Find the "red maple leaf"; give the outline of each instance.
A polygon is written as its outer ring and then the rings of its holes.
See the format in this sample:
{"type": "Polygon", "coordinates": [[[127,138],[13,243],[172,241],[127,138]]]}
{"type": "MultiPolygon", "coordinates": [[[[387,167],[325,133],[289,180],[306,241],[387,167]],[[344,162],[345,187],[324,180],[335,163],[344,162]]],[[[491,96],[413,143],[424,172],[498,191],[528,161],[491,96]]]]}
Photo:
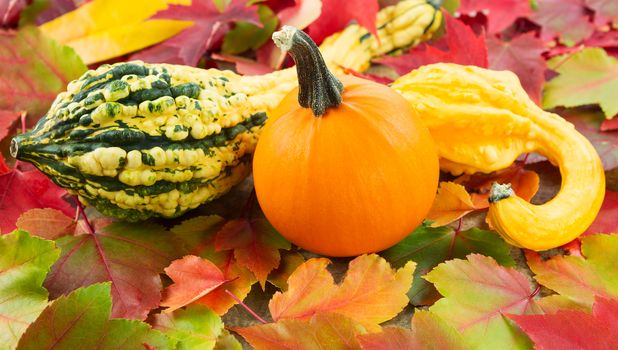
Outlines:
{"type": "Polygon", "coordinates": [[[408,53],[395,57],[389,57],[378,60],[379,63],[392,67],[397,73],[402,75],[407,73],[412,70],[424,65],[441,62],[445,62],[456,63],[464,65],[474,65],[485,68],[488,66],[488,55],[484,35],[477,36],[470,27],[458,20],[448,15],[445,15],[446,27],[446,34],[443,39],[434,45],[424,44],[412,49],[408,53]],[[440,49],[440,47],[446,47],[446,50],[440,49]]]}
{"type": "Polygon", "coordinates": [[[379,9],[379,5],[377,0],[348,0],[344,1],[336,0],[322,0],[322,12],[319,18],[308,27],[308,33],[315,42],[319,44],[328,36],[343,29],[353,20],[370,31],[372,33],[377,36],[376,21],[377,13],[379,9]]]}
{"type": "Polygon", "coordinates": [[[531,98],[539,105],[541,98],[542,87],[545,81],[546,60],[541,56],[545,50],[545,46],[542,40],[536,38],[534,33],[530,32],[516,37],[510,41],[503,41],[494,36],[488,36],[486,41],[488,50],[489,68],[496,70],[509,70],[513,72],[518,76],[523,87],[531,98]]]}
{"type": "Polygon", "coordinates": [[[597,47],[602,48],[610,55],[618,58],[618,30],[611,30],[606,32],[600,31],[596,31],[590,36],[576,45],[569,46],[565,45],[558,45],[548,51],[546,55],[550,58],[556,56],[575,53],[585,48],[592,47],[597,47]]]}
{"type": "Polygon", "coordinates": [[[614,0],[585,0],[586,6],[595,11],[594,16],[594,23],[599,26],[607,24],[611,22],[618,23],[618,3],[614,0]]]}
{"type": "Polygon", "coordinates": [[[584,234],[609,233],[618,233],[618,192],[607,190],[606,192],[604,201],[598,215],[594,221],[584,234]]]}
{"type": "Polygon", "coordinates": [[[6,110],[0,110],[0,142],[10,133],[12,128],[15,123],[20,117],[22,113],[6,110]]]}
{"type": "Polygon", "coordinates": [[[60,210],[67,215],[72,216],[75,210],[63,197],[67,194],[65,190],[55,185],[47,176],[30,166],[18,161],[15,168],[11,169],[4,163],[4,159],[0,156],[0,213],[0,233],[8,233],[14,230],[16,227],[15,223],[21,214],[26,211],[33,208],[51,208],[60,210]]]}
{"type": "Polygon", "coordinates": [[[138,59],[154,63],[166,62],[165,63],[183,64],[195,66],[201,58],[223,34],[229,22],[242,20],[260,25],[259,17],[257,13],[257,6],[246,6],[246,0],[232,0],[223,12],[218,11],[212,0],[193,0],[191,6],[172,5],[166,10],[157,14],[152,18],[160,18],[184,20],[189,20],[194,22],[193,26],[189,27],[179,34],[157,45],[131,56],[132,59],[138,59]]]}
{"type": "Polygon", "coordinates": [[[19,21],[20,15],[24,8],[28,6],[33,0],[15,0],[11,1],[0,1],[0,27],[12,27],[17,25],[19,21]]]}
{"type": "Polygon", "coordinates": [[[590,36],[594,30],[594,26],[590,20],[589,11],[585,5],[584,0],[538,0],[538,10],[529,18],[541,26],[541,37],[545,40],[550,40],[557,37],[568,42],[578,42],[590,36]]]}
{"type": "Polygon", "coordinates": [[[618,118],[616,118],[609,120],[605,120],[601,123],[600,130],[605,132],[609,131],[613,131],[618,130],[618,118]]]}
{"type": "Polygon", "coordinates": [[[280,265],[280,256],[279,249],[290,249],[290,243],[280,236],[272,226],[264,219],[243,219],[229,220],[217,234],[215,240],[215,246],[217,251],[228,250],[234,250],[234,256],[237,263],[253,272],[263,288],[269,273],[280,265]]]}
{"type": "Polygon", "coordinates": [[[173,261],[165,270],[166,273],[175,283],[166,288],[164,296],[160,306],[168,306],[167,312],[170,312],[193,302],[211,292],[218,287],[227,282],[222,271],[213,263],[208,260],[192,255],[188,255],[180,259],[173,261]]]}
{"type": "Polygon", "coordinates": [[[512,320],[535,342],[535,349],[543,350],[556,349],[606,349],[615,348],[609,345],[618,337],[618,300],[608,299],[597,297],[591,314],[580,311],[563,310],[554,314],[536,315],[506,315],[512,320]]]}
{"type": "Polygon", "coordinates": [[[528,0],[503,0],[499,1],[491,0],[462,0],[460,5],[457,11],[463,14],[467,14],[481,12],[486,15],[488,23],[487,24],[487,32],[491,34],[500,32],[508,27],[519,17],[526,17],[532,14],[531,8],[528,0]]]}

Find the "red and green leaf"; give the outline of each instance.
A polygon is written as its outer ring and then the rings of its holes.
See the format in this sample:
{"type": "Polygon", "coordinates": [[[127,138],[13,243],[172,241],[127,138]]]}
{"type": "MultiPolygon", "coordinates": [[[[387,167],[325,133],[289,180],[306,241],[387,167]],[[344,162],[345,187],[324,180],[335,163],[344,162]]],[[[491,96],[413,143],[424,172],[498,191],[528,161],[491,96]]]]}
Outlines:
{"type": "Polygon", "coordinates": [[[17,350],[56,349],[131,349],[154,348],[162,350],[174,348],[174,342],[158,331],[152,330],[148,324],[134,320],[118,319],[110,319],[111,303],[109,282],[78,289],[66,296],[62,296],[49,305],[30,326],[18,343],[17,350]]]}
{"type": "Polygon", "coordinates": [[[43,287],[43,281],[51,266],[57,259],[60,253],[53,242],[30,236],[26,231],[16,231],[8,235],[0,236],[0,288],[0,342],[2,346],[8,349],[14,348],[20,337],[26,330],[30,323],[34,321],[47,305],[48,301],[48,293],[43,287]]]}
{"type": "Polygon", "coordinates": [[[446,262],[438,266],[425,276],[444,297],[436,302],[429,310],[433,312],[461,332],[471,348],[509,348],[530,347],[530,341],[527,336],[505,319],[504,314],[535,314],[542,313],[542,309],[537,304],[535,298],[539,291],[540,287],[535,287],[527,276],[513,268],[501,267],[492,258],[476,254],[471,254],[464,260],[457,259],[446,262]]]}
{"type": "Polygon", "coordinates": [[[152,224],[143,224],[115,223],[107,226],[95,228],[94,232],[73,236],[65,236],[56,241],[62,251],[62,255],[47,277],[44,285],[50,292],[50,296],[54,298],[65,295],[78,288],[101,282],[111,282],[113,304],[112,317],[145,319],[149,311],[160,306],[162,283],[159,275],[171,261],[183,255],[183,250],[175,238],[162,227],[152,224]]]}
{"type": "Polygon", "coordinates": [[[421,278],[439,264],[452,259],[462,259],[473,252],[493,257],[503,266],[514,266],[515,262],[510,255],[510,247],[494,232],[473,228],[463,231],[456,230],[448,227],[430,227],[423,225],[417,229],[396,245],[380,254],[395,267],[400,267],[409,261],[414,261],[417,265],[412,286],[408,293],[411,303],[415,305],[432,305],[440,296],[432,284],[421,278]]]}

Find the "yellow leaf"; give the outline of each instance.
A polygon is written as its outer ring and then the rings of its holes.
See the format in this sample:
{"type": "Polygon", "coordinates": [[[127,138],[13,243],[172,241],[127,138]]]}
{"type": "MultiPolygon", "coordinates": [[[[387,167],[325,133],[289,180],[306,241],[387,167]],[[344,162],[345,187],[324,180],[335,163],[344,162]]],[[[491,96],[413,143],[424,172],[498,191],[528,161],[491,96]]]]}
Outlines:
{"type": "Polygon", "coordinates": [[[441,182],[435,199],[432,207],[426,219],[433,221],[432,226],[436,227],[445,225],[456,220],[470,212],[477,209],[472,201],[470,195],[463,186],[452,182],[441,182]]]}
{"type": "Polygon", "coordinates": [[[119,56],[157,43],[171,37],[192,24],[192,22],[172,20],[146,20],[158,12],[167,9],[169,4],[190,4],[191,0],[94,0],[78,8],[40,26],[41,31],[46,35],[63,44],[73,47],[88,64],[119,56]]]}
{"type": "Polygon", "coordinates": [[[40,28],[44,34],[64,44],[70,41],[90,35],[95,33],[112,29],[118,26],[123,26],[142,22],[159,11],[167,9],[168,5],[166,0],[134,0],[130,1],[122,0],[94,0],[74,10],[41,25],[40,28]]]}
{"type": "Polygon", "coordinates": [[[102,61],[144,48],[160,42],[173,36],[193,24],[189,21],[181,21],[173,20],[157,19],[135,24],[122,26],[106,31],[94,34],[68,42],[67,45],[72,47],[81,57],[85,64],[89,64],[102,61]]]}

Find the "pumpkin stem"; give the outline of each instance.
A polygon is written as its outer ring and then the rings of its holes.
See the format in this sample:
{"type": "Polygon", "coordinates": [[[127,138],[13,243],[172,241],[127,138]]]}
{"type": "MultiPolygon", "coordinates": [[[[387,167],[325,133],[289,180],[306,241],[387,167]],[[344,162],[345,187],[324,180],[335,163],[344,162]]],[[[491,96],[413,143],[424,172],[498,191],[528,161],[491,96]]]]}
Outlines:
{"type": "Polygon", "coordinates": [[[276,45],[281,49],[288,52],[296,63],[297,72],[299,84],[299,94],[298,98],[299,104],[303,107],[312,109],[314,115],[318,117],[324,114],[328,108],[335,107],[341,104],[342,100],[341,94],[343,90],[343,84],[329,71],[317,46],[307,34],[297,28],[290,26],[284,26],[280,31],[273,33],[273,39],[276,45]]]}

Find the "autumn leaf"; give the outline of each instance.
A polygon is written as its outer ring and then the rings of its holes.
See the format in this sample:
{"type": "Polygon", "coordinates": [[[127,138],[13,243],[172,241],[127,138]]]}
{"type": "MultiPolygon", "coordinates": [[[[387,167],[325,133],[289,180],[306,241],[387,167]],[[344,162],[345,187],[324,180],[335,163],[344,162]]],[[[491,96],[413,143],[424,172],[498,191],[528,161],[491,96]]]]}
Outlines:
{"type": "Polygon", "coordinates": [[[16,226],[20,229],[28,232],[33,235],[47,239],[53,240],[61,236],[70,234],[75,231],[76,222],[72,218],[67,216],[61,211],[50,208],[33,208],[21,214],[16,223],[16,226]]]}
{"type": "Polygon", "coordinates": [[[438,266],[424,277],[433,284],[444,297],[428,309],[460,331],[472,349],[530,348],[530,339],[502,316],[505,314],[533,314],[542,313],[542,309],[536,304],[535,297],[539,291],[539,286],[535,289],[527,276],[514,269],[500,266],[491,258],[476,254],[470,254],[466,260],[457,259],[449,261],[438,266]]]}
{"type": "Polygon", "coordinates": [[[436,227],[443,226],[456,220],[475,210],[480,209],[476,207],[472,200],[470,195],[463,186],[452,182],[440,182],[437,194],[435,198],[432,206],[426,218],[432,222],[431,226],[436,227]]]}
{"type": "Polygon", "coordinates": [[[462,0],[457,10],[459,13],[468,14],[468,13],[481,12],[485,13],[488,20],[487,27],[487,33],[492,34],[499,33],[511,25],[517,18],[530,16],[532,12],[529,2],[520,0],[504,0],[500,1],[490,0],[462,0]]]}
{"type": "Polygon", "coordinates": [[[584,311],[589,312],[591,308],[577,303],[571,300],[564,296],[557,294],[552,294],[547,296],[537,299],[537,303],[542,310],[544,314],[554,314],[561,310],[567,310],[584,311]]]}
{"type": "Polygon", "coordinates": [[[599,130],[604,117],[602,112],[589,109],[576,109],[560,110],[559,114],[574,125],[578,131],[582,134],[592,143],[601,159],[604,169],[608,171],[618,167],[618,132],[603,132],[599,130]]]}
{"type": "Polygon", "coordinates": [[[259,25],[259,17],[257,11],[257,6],[246,6],[246,0],[232,0],[221,13],[211,0],[193,0],[190,6],[172,5],[166,10],[159,13],[152,18],[161,19],[190,20],[195,24],[179,34],[159,44],[131,56],[131,59],[138,59],[153,63],[171,63],[195,66],[203,55],[210,49],[216,40],[217,35],[221,36],[229,23],[235,21],[245,21],[259,25]]]}
{"type": "Polygon", "coordinates": [[[221,285],[226,282],[223,273],[218,267],[208,260],[192,255],[188,255],[180,259],[174,261],[165,269],[165,273],[175,282],[166,288],[163,300],[161,302],[161,306],[168,307],[165,312],[170,312],[187,305],[202,297],[221,285]]]}
{"type": "Polygon", "coordinates": [[[376,19],[379,8],[378,0],[348,0],[344,2],[336,0],[322,0],[322,6],[321,15],[307,27],[307,32],[316,43],[320,44],[328,36],[345,28],[352,20],[356,21],[359,25],[364,27],[371,33],[377,36],[376,19]]]}
{"type": "Polygon", "coordinates": [[[200,256],[214,263],[223,273],[225,280],[230,281],[200,298],[195,302],[207,306],[220,315],[224,314],[237,302],[225,291],[228,290],[241,300],[245,298],[251,290],[251,286],[256,282],[255,277],[252,272],[245,268],[238,265],[234,257],[233,250],[219,251],[215,250],[215,236],[225,223],[224,219],[215,215],[210,216],[202,216],[187,220],[172,228],[172,232],[184,242],[187,250],[192,254],[200,256]]]}
{"type": "Polygon", "coordinates": [[[61,257],[53,267],[44,284],[53,299],[79,288],[100,282],[112,281],[112,296],[113,302],[112,317],[144,319],[150,310],[160,306],[162,283],[159,275],[171,261],[183,255],[183,251],[173,236],[162,227],[152,224],[143,224],[115,223],[86,234],[59,238],[56,242],[62,251],[61,257]]]}
{"type": "Polygon", "coordinates": [[[291,245],[278,233],[266,219],[259,218],[257,219],[239,219],[228,221],[217,234],[215,240],[215,246],[218,251],[234,249],[234,256],[239,266],[245,267],[254,273],[263,288],[265,287],[265,282],[269,273],[279,266],[280,258],[279,249],[290,249],[291,245]]]}
{"type": "Polygon", "coordinates": [[[618,59],[608,56],[604,50],[599,48],[587,48],[567,57],[560,56],[552,58],[548,62],[549,67],[560,74],[545,85],[544,91],[543,108],[551,108],[559,106],[573,107],[591,104],[599,104],[605,115],[609,119],[613,118],[618,112],[618,101],[615,97],[615,93],[618,89],[618,59]]]}
{"type": "Polygon", "coordinates": [[[369,329],[376,329],[378,324],[392,318],[406,306],[409,300],[406,295],[412,284],[412,276],[415,266],[414,262],[408,262],[399,270],[393,270],[385,260],[376,254],[360,256],[351,261],[343,282],[339,285],[335,284],[332,276],[326,269],[330,261],[324,258],[316,258],[308,260],[294,271],[288,280],[288,290],[284,292],[276,292],[268,305],[272,316],[275,321],[286,319],[308,319],[317,313],[334,312],[347,316],[359,322],[369,329]]]}
{"type": "Polygon", "coordinates": [[[535,172],[524,168],[523,164],[518,162],[505,169],[488,174],[479,173],[462,175],[453,181],[456,183],[462,185],[471,192],[470,196],[475,208],[487,208],[489,205],[488,199],[493,182],[511,184],[512,188],[517,195],[527,201],[531,200],[539,189],[540,180],[539,175],[535,172]]]}
{"type": "MultiPolygon", "coordinates": [[[[509,41],[503,41],[494,36],[488,36],[486,41],[488,52],[489,68],[495,70],[509,70],[516,74],[520,80],[521,84],[533,101],[540,105],[542,88],[545,81],[546,60],[540,55],[545,51],[545,46],[542,40],[535,37],[534,33],[530,32],[518,36],[509,41]]],[[[515,2],[522,4],[527,2],[519,0],[515,2]]]]}
{"type": "Polygon", "coordinates": [[[372,333],[357,336],[363,350],[397,350],[420,349],[445,350],[460,350],[467,349],[463,337],[453,327],[449,325],[442,319],[429,311],[415,310],[412,319],[412,329],[408,329],[397,327],[389,327],[385,328],[379,333],[372,333]]]}
{"type": "Polygon", "coordinates": [[[614,118],[616,119],[609,120],[605,120],[601,123],[600,130],[601,131],[614,131],[618,130],[618,118],[614,118]]]}
{"type": "Polygon", "coordinates": [[[547,260],[543,261],[537,252],[526,251],[526,257],[529,267],[535,274],[534,278],[542,285],[579,304],[590,307],[593,303],[595,296],[607,298],[618,298],[618,270],[615,265],[618,260],[618,235],[609,235],[599,234],[582,237],[581,251],[583,256],[555,256],[547,260]]]}
{"type": "Polygon", "coordinates": [[[40,25],[71,11],[72,11],[90,0],[48,0],[46,4],[39,5],[35,2],[26,9],[25,13],[28,17],[28,24],[35,24],[40,25]]]}
{"type": "Polygon", "coordinates": [[[11,1],[4,1],[0,2],[0,28],[4,28],[15,27],[19,21],[20,15],[24,8],[29,4],[29,0],[13,0],[11,1]]]}
{"type": "Polygon", "coordinates": [[[223,333],[223,323],[218,315],[208,308],[201,305],[191,305],[182,310],[178,310],[171,313],[167,312],[153,315],[151,322],[153,328],[162,332],[177,342],[177,350],[204,349],[213,349],[218,337],[223,333]]]}
{"type": "Polygon", "coordinates": [[[149,21],[147,18],[168,7],[166,0],[135,0],[128,2],[121,0],[93,0],[74,10],[41,25],[40,28],[43,33],[61,43],[71,47],[79,54],[86,64],[98,62],[123,55],[158,43],[175,35],[192,24],[188,21],[154,19],[149,21]],[[118,11],[121,7],[122,11],[118,11]]]}
{"type": "Polygon", "coordinates": [[[568,43],[575,43],[591,35],[594,30],[594,26],[590,21],[585,4],[585,0],[537,0],[535,13],[529,18],[541,26],[541,35],[542,39],[547,41],[558,37],[559,39],[568,43]]]}
{"type": "Polygon", "coordinates": [[[45,37],[36,27],[24,27],[17,31],[0,31],[0,47],[4,48],[0,53],[0,61],[4,63],[0,67],[0,110],[26,111],[31,124],[44,114],[48,109],[58,93],[64,90],[69,82],[79,77],[86,69],[79,56],[71,49],[45,37]]]}
{"type": "Polygon", "coordinates": [[[318,313],[307,319],[283,319],[278,322],[242,328],[233,328],[232,330],[238,333],[250,344],[257,349],[281,350],[288,349],[318,350],[323,349],[361,349],[356,336],[367,332],[365,328],[356,320],[337,313],[318,313]]]}
{"type": "Polygon", "coordinates": [[[268,276],[268,282],[269,282],[281,290],[287,290],[288,286],[287,281],[292,273],[301,265],[306,261],[303,255],[298,252],[292,251],[294,252],[285,252],[282,254],[280,263],[277,269],[273,270],[268,276]]]}
{"type": "Polygon", "coordinates": [[[260,5],[257,10],[261,26],[258,26],[250,22],[240,21],[236,23],[234,28],[226,33],[221,49],[222,53],[232,55],[239,54],[250,49],[256,50],[270,40],[272,34],[277,27],[278,23],[278,17],[266,6],[260,5]]]}
{"type": "Polygon", "coordinates": [[[594,18],[594,22],[597,26],[601,26],[607,24],[611,22],[618,23],[618,4],[613,0],[584,0],[587,7],[595,11],[594,18]]]}
{"type": "MultiPolygon", "coordinates": [[[[322,0],[294,0],[293,6],[285,6],[276,13],[279,20],[279,28],[285,25],[292,26],[300,29],[304,29],[317,19],[320,15],[322,10],[322,0]]],[[[273,41],[267,41],[266,44],[257,50],[256,55],[257,60],[256,64],[260,66],[269,67],[271,72],[274,69],[279,69],[284,61],[286,54],[275,45],[273,41]]],[[[237,63],[237,69],[243,74],[248,74],[246,67],[239,67],[237,63]]]]}
{"type": "Polygon", "coordinates": [[[43,310],[47,306],[48,294],[42,285],[43,281],[51,266],[57,259],[59,255],[59,251],[53,242],[34,237],[23,231],[17,231],[0,237],[0,288],[0,343],[2,348],[13,349],[28,326],[43,310]]]}
{"type": "MultiPolygon", "coordinates": [[[[42,173],[29,166],[23,166],[29,170],[22,171],[22,167],[23,163],[17,163],[17,167],[8,171],[0,174],[0,213],[0,233],[6,233],[10,232],[16,228],[16,221],[22,213],[34,208],[49,208],[58,209],[66,215],[73,215],[74,209],[62,198],[66,195],[66,191],[57,186],[47,177],[42,173]]],[[[6,167],[2,159],[0,159],[0,168],[6,167]]]]}
{"type": "Polygon", "coordinates": [[[0,110],[0,142],[11,132],[12,128],[16,121],[20,119],[22,113],[8,110],[0,110]]]}
{"type": "Polygon", "coordinates": [[[17,350],[60,349],[144,349],[144,344],[157,349],[173,349],[175,343],[156,330],[152,330],[148,324],[139,321],[122,319],[110,319],[111,303],[109,282],[78,289],[67,296],[60,297],[47,307],[27,330],[18,343],[17,350]]]}
{"type": "Polygon", "coordinates": [[[618,336],[618,300],[601,298],[596,298],[591,314],[581,311],[561,310],[554,314],[538,315],[508,315],[516,324],[528,334],[535,344],[535,349],[543,350],[556,349],[588,349],[592,350],[613,348],[611,344],[618,336]]]}
{"type": "Polygon", "coordinates": [[[411,303],[415,305],[430,305],[439,299],[439,295],[432,284],[421,278],[439,264],[455,258],[462,259],[471,253],[477,253],[493,257],[503,266],[514,266],[515,262],[510,255],[510,247],[494,232],[473,228],[463,231],[455,230],[448,227],[430,227],[422,225],[396,245],[380,254],[396,268],[403,266],[407,261],[414,261],[417,265],[414,275],[414,280],[408,294],[411,303]]]}
{"type": "Polygon", "coordinates": [[[618,234],[618,193],[610,190],[606,190],[605,197],[602,206],[595,220],[584,234],[607,233],[614,233],[618,234]]]}
{"type": "Polygon", "coordinates": [[[477,36],[468,25],[448,15],[445,16],[446,35],[436,45],[424,44],[420,45],[412,49],[405,54],[398,56],[381,58],[376,62],[392,67],[398,74],[403,75],[423,65],[441,62],[445,62],[456,63],[464,65],[474,65],[486,68],[488,65],[488,58],[487,47],[485,43],[484,35],[477,36]]]}

